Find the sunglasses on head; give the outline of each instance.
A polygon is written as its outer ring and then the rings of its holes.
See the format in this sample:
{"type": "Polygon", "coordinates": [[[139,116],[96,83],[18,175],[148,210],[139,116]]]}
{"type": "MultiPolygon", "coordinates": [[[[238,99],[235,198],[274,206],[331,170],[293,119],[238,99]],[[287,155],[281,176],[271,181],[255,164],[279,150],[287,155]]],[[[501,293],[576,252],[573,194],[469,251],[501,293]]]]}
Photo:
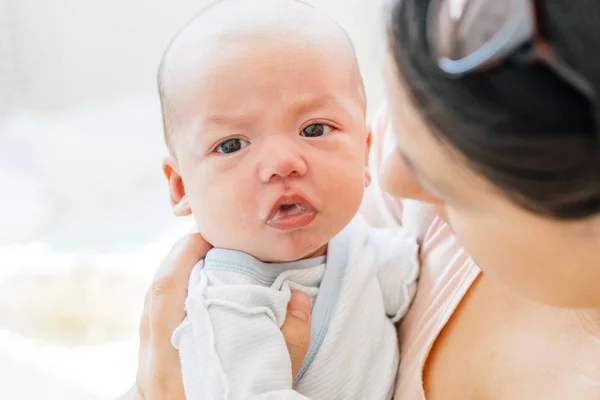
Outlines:
{"type": "Polygon", "coordinates": [[[450,77],[457,77],[491,68],[509,57],[520,56],[528,63],[544,63],[563,79],[589,98],[594,98],[594,92],[590,84],[564,62],[544,39],[539,28],[538,0],[432,0],[429,6],[427,26],[429,44],[441,70],[450,77]]]}

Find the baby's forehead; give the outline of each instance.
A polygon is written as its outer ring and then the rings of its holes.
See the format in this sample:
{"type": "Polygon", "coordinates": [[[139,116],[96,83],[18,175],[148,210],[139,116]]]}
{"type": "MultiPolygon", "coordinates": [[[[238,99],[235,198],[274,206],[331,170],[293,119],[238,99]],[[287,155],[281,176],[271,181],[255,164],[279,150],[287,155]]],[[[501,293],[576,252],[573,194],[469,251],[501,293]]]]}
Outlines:
{"type": "MultiPolygon", "coordinates": [[[[309,43],[319,43],[323,46],[334,43],[342,48],[346,48],[354,55],[353,46],[345,31],[327,15],[307,4],[296,0],[223,0],[214,4],[199,14],[174,38],[164,56],[161,65],[161,71],[165,72],[187,62],[199,64],[201,59],[211,58],[212,53],[221,51],[225,47],[235,47],[236,42],[248,43],[254,39],[266,45],[275,41],[288,41],[290,46],[309,43]]],[[[162,78],[168,78],[163,74],[162,78]]]]}
{"type": "Polygon", "coordinates": [[[196,63],[188,63],[175,68],[176,72],[171,78],[168,92],[173,113],[178,120],[193,114],[203,118],[213,114],[247,115],[252,114],[260,115],[265,113],[294,115],[303,114],[299,110],[311,110],[316,111],[341,99],[354,97],[355,88],[361,87],[354,73],[352,60],[348,57],[343,57],[336,48],[327,49],[311,48],[303,44],[289,41],[282,43],[265,43],[259,38],[255,40],[245,38],[242,42],[231,44],[214,51],[204,57],[201,68],[195,68],[196,63]]]}
{"type": "MultiPolygon", "coordinates": [[[[197,16],[176,36],[164,56],[159,72],[159,87],[165,125],[165,132],[167,136],[175,114],[180,114],[187,107],[186,96],[182,96],[182,92],[201,90],[194,82],[212,83],[210,79],[206,80],[202,76],[221,69],[238,73],[243,77],[246,68],[268,52],[273,57],[272,48],[282,49],[273,60],[273,64],[279,63],[284,68],[293,64],[293,60],[286,60],[285,56],[304,53],[309,57],[316,52],[326,54],[325,61],[339,69],[337,76],[344,70],[352,71],[352,84],[356,89],[357,96],[364,102],[364,90],[353,46],[345,31],[330,17],[317,9],[295,0],[225,0],[214,5],[197,16]],[[249,57],[240,62],[244,55],[249,57]]],[[[315,69],[314,75],[319,75],[315,69]]]]}

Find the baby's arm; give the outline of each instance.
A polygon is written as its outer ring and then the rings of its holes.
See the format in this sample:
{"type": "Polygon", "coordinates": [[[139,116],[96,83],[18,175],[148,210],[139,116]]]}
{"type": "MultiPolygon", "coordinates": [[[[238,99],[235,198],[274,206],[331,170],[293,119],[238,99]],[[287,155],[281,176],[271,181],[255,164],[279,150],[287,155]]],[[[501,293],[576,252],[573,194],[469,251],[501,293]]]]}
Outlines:
{"type": "Polygon", "coordinates": [[[394,323],[404,317],[416,293],[417,283],[419,272],[419,249],[416,239],[407,234],[403,228],[392,228],[388,229],[372,229],[371,243],[376,246],[378,255],[376,268],[379,282],[384,298],[386,314],[394,323]]]}
{"type": "MultiPolygon", "coordinates": [[[[290,294],[289,288],[279,291],[257,285],[208,285],[209,279],[206,273],[200,272],[197,285],[191,285],[186,303],[187,317],[173,334],[173,345],[179,350],[186,398],[190,400],[226,398],[233,400],[308,399],[292,390],[293,379],[289,354],[280,329],[284,321],[290,294]]],[[[229,272],[218,272],[225,275],[229,272]]]]}

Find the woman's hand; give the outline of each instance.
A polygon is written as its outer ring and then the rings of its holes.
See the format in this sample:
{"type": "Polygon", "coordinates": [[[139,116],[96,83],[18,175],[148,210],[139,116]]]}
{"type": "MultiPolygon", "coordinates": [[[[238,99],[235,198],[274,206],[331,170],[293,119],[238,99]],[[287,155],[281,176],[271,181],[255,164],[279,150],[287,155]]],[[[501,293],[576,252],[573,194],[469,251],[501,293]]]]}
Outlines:
{"type": "Polygon", "coordinates": [[[125,397],[129,399],[156,400],[161,399],[185,399],[178,351],[171,345],[171,336],[175,329],[183,320],[185,316],[184,306],[190,274],[194,266],[204,257],[211,247],[198,233],[187,235],[178,241],[161,264],[147,293],[140,325],[140,345],[138,361],[138,371],[136,379],[136,397],[125,397]]]}
{"type": "MultiPolygon", "coordinates": [[[[139,332],[140,344],[136,385],[123,395],[122,400],[156,400],[160,399],[185,400],[178,351],[171,345],[171,337],[175,329],[183,320],[185,316],[184,307],[190,273],[199,260],[204,257],[211,247],[199,234],[190,234],[179,240],[162,263],[146,296],[139,332]]],[[[307,352],[310,339],[310,304],[307,296],[300,292],[292,292],[285,323],[281,329],[290,353],[293,377],[297,374],[307,352]]]]}

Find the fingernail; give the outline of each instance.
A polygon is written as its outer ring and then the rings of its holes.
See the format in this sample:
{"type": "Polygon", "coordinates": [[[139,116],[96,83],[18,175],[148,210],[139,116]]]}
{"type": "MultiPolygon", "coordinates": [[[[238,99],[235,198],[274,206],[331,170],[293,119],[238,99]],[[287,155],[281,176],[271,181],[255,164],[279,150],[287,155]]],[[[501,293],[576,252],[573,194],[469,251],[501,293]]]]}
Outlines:
{"type": "Polygon", "coordinates": [[[295,311],[291,311],[291,314],[300,319],[304,321],[308,321],[308,318],[307,314],[301,311],[293,310],[295,311]]]}
{"type": "Polygon", "coordinates": [[[305,293],[292,290],[290,300],[288,304],[290,314],[291,314],[303,321],[308,321],[310,316],[310,301],[308,297],[305,293]]]}

